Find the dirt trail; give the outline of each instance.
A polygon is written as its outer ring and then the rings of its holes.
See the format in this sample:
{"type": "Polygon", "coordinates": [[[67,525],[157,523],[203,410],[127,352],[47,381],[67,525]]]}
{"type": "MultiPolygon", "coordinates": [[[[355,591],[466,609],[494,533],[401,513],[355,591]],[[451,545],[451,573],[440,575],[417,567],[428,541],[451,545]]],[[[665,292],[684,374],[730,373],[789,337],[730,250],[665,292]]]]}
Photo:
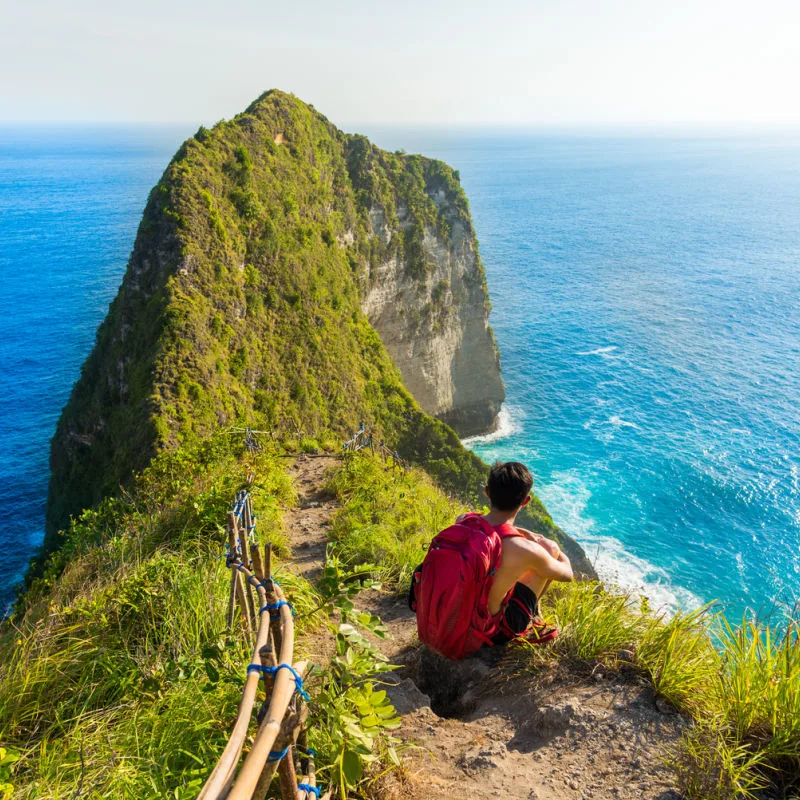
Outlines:
{"type": "MultiPolygon", "coordinates": [[[[617,670],[591,673],[559,663],[558,667],[531,672],[521,651],[494,650],[460,663],[444,661],[417,648],[415,620],[402,598],[371,592],[362,595],[360,605],[382,617],[392,636],[381,644],[383,650],[401,669],[389,677],[397,685],[387,688],[404,722],[398,736],[415,746],[404,752],[405,772],[391,776],[378,788],[377,796],[398,800],[432,800],[456,796],[516,800],[680,800],[671,772],[663,763],[664,755],[680,736],[687,722],[655,699],[652,689],[623,665],[617,670]]],[[[294,561],[301,573],[313,581],[323,564],[330,518],[339,504],[321,492],[325,474],[337,461],[334,457],[300,457],[290,469],[300,498],[299,508],[286,512],[285,519],[294,561]]]]}
{"type": "Polygon", "coordinates": [[[300,455],[293,464],[289,471],[298,495],[298,507],[284,512],[284,526],[292,553],[292,560],[301,575],[313,583],[318,576],[324,564],[327,542],[327,532],[333,512],[339,507],[337,502],[322,491],[326,473],[341,460],[334,456],[322,456],[300,455]]]}

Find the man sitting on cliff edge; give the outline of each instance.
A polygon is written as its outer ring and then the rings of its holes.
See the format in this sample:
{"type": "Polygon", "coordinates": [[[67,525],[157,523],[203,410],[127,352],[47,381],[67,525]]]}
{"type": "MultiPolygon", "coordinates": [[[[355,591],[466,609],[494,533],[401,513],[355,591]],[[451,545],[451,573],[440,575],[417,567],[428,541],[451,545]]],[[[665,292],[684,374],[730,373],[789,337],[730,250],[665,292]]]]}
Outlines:
{"type": "Polygon", "coordinates": [[[530,500],[533,479],[528,469],[519,462],[498,463],[491,468],[485,491],[492,507],[486,515],[471,513],[460,516],[455,524],[441,532],[433,539],[424,562],[415,572],[410,595],[412,608],[416,611],[419,639],[431,649],[451,659],[464,658],[482,647],[500,645],[523,636],[531,643],[543,643],[557,638],[558,630],[544,625],[538,617],[538,602],[553,580],[568,582],[574,578],[571,564],[556,542],[514,525],[516,515],[530,500]]]}

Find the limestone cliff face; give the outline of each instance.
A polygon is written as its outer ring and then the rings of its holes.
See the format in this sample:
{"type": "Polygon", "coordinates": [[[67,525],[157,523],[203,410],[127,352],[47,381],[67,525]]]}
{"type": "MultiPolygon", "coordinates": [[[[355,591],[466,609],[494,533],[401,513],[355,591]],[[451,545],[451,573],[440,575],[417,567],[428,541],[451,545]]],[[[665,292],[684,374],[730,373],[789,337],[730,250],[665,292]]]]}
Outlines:
{"type": "MultiPolygon", "coordinates": [[[[412,277],[405,259],[397,252],[375,267],[362,307],[401,372],[405,384],[426,411],[449,424],[462,436],[486,432],[493,426],[504,397],[498,354],[488,320],[488,298],[472,227],[458,216],[452,201],[445,190],[441,189],[432,196],[437,208],[450,222],[449,236],[445,236],[432,225],[423,225],[422,247],[427,268],[423,279],[412,277]]],[[[372,207],[369,211],[373,232],[389,247],[393,234],[382,207],[372,207]]],[[[407,208],[401,204],[396,208],[401,230],[406,233],[412,224],[407,208]]]]}
{"type": "MultiPolygon", "coordinates": [[[[371,157],[362,158],[362,169],[389,176],[391,192],[371,196],[368,211],[372,235],[378,241],[364,285],[362,307],[401,372],[405,384],[426,412],[449,424],[462,436],[487,432],[493,427],[505,395],[497,349],[488,320],[489,304],[485,278],[465,198],[456,173],[441,163],[415,157],[421,164],[416,187],[424,192],[423,203],[418,197],[413,209],[405,199],[414,196],[385,161],[387,155],[367,145],[371,157]]],[[[360,180],[356,169],[353,181],[360,180]]]]}

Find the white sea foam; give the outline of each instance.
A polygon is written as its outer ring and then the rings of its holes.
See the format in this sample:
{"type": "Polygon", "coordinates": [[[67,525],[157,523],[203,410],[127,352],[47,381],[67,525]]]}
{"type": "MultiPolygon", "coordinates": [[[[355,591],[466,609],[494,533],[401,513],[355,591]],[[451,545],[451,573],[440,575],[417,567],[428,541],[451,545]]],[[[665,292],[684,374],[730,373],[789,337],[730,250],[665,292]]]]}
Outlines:
{"type": "Polygon", "coordinates": [[[639,426],[637,424],[623,419],[617,415],[613,415],[609,418],[608,423],[617,428],[628,428],[639,429],[639,426]]]}
{"type": "Polygon", "coordinates": [[[462,444],[469,447],[497,442],[506,438],[519,431],[522,414],[521,409],[503,403],[497,417],[497,425],[494,431],[487,434],[468,437],[462,440],[462,444]]]}
{"type": "Polygon", "coordinates": [[[614,346],[609,346],[601,347],[588,351],[581,351],[576,354],[583,356],[589,356],[596,355],[605,358],[616,358],[616,356],[612,355],[618,348],[615,344],[614,346]]]}
{"type": "Polygon", "coordinates": [[[668,573],[663,569],[628,551],[620,541],[610,536],[597,532],[595,522],[587,513],[587,506],[591,493],[583,481],[572,471],[553,474],[551,484],[537,486],[537,492],[556,522],[580,543],[601,579],[608,584],[647,597],[651,607],[671,612],[696,608],[703,604],[701,598],[688,590],[674,585],[668,573]]]}

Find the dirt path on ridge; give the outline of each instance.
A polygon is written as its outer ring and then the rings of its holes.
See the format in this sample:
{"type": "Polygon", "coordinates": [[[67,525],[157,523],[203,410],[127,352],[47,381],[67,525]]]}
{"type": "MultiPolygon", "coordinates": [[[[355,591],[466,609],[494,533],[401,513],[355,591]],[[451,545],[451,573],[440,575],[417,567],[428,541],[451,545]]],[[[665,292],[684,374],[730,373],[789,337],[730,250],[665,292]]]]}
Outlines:
{"type": "MultiPolygon", "coordinates": [[[[404,752],[404,771],[387,777],[375,789],[375,796],[389,800],[436,800],[455,797],[498,798],[505,800],[680,800],[671,772],[662,761],[687,725],[686,720],[656,699],[651,687],[623,664],[618,669],[601,671],[563,665],[532,671],[520,651],[487,650],[482,657],[455,663],[433,657],[416,647],[416,624],[403,599],[386,593],[368,592],[361,594],[358,605],[382,617],[392,637],[379,643],[386,655],[402,668],[388,677],[395,685],[387,688],[404,723],[397,736],[414,746],[404,752]]],[[[285,525],[297,570],[313,582],[324,564],[328,528],[339,503],[321,491],[326,472],[339,461],[336,457],[299,456],[290,469],[299,497],[298,507],[285,512],[285,525]]]]}

